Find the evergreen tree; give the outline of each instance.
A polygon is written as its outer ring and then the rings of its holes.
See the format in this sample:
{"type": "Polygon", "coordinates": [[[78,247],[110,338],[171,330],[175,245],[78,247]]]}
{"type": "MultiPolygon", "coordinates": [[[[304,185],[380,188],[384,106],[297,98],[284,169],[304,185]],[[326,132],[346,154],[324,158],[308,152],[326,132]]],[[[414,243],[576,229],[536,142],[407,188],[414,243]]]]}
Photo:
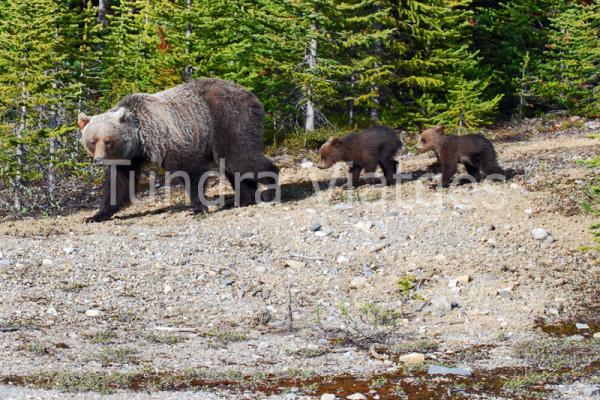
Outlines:
{"type": "Polygon", "coordinates": [[[474,1],[473,7],[475,11],[473,33],[473,46],[481,58],[481,64],[490,78],[490,85],[485,92],[505,94],[499,106],[505,116],[510,116],[517,110],[522,116],[523,108],[524,79],[523,73],[528,73],[529,68],[540,60],[547,38],[550,13],[555,11],[558,4],[558,0],[515,0],[503,2],[480,1],[474,1]]]}
{"type": "Polygon", "coordinates": [[[344,67],[346,87],[346,98],[350,101],[349,120],[352,124],[356,107],[363,107],[367,112],[363,114],[363,118],[367,117],[372,121],[380,120],[382,111],[385,107],[385,99],[387,95],[385,88],[390,86],[394,77],[394,67],[393,60],[400,56],[404,53],[404,45],[393,37],[396,28],[392,13],[395,2],[384,0],[348,0],[338,2],[337,7],[340,12],[340,18],[343,29],[340,35],[339,58],[345,63],[344,67]]]}
{"type": "Polygon", "coordinates": [[[549,107],[560,107],[573,112],[579,112],[590,115],[600,115],[600,1],[596,0],[587,5],[573,4],[552,18],[552,31],[543,60],[538,66],[536,73],[535,93],[541,101],[549,107]]]}
{"type": "Polygon", "coordinates": [[[25,2],[13,0],[5,0],[0,3],[0,95],[1,114],[3,123],[0,129],[0,179],[11,182],[14,192],[14,207],[19,213],[23,205],[20,199],[27,181],[39,181],[50,174],[50,192],[53,188],[55,170],[61,161],[56,157],[57,145],[66,129],[60,124],[65,122],[64,115],[69,104],[71,86],[69,66],[65,49],[66,42],[64,28],[69,26],[68,20],[64,17],[69,15],[65,3],[60,3],[50,0],[34,0],[25,2]]]}
{"type": "Polygon", "coordinates": [[[492,120],[502,94],[490,95],[485,92],[490,82],[481,71],[480,60],[476,52],[471,51],[471,30],[473,22],[473,13],[469,10],[470,0],[431,0],[427,1],[405,0],[398,10],[398,36],[407,38],[407,54],[396,62],[398,74],[398,95],[392,118],[401,121],[406,125],[441,123],[458,130],[471,130],[492,120]]]}

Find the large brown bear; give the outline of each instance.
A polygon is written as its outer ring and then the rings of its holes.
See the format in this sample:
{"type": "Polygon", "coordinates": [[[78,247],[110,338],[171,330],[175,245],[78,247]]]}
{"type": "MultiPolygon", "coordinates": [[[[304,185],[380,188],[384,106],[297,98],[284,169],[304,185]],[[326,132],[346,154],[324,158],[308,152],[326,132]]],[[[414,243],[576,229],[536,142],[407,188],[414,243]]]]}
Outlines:
{"type": "Polygon", "coordinates": [[[278,170],[269,159],[264,156],[262,139],[264,112],[263,106],[254,94],[240,86],[226,81],[214,79],[202,79],[189,82],[155,94],[134,94],[126,96],[112,109],[105,113],[90,117],[82,113],[78,118],[84,147],[98,163],[110,164],[106,169],[102,207],[94,216],[87,218],[86,222],[99,222],[107,220],[116,212],[131,202],[131,176],[135,180],[142,165],[148,162],[172,172],[188,174],[190,183],[188,191],[194,211],[205,211],[204,197],[204,185],[206,181],[204,174],[213,170],[216,164],[223,163],[226,176],[236,191],[236,205],[243,206],[255,203],[257,199],[258,184],[276,185],[278,170]]]}

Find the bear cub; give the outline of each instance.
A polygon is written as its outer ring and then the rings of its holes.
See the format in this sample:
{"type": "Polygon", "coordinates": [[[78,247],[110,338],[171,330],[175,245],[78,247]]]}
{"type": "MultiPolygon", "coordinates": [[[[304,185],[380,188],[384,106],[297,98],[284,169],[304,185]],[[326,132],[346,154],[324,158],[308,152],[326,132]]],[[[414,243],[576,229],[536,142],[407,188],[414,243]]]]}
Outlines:
{"type": "Polygon", "coordinates": [[[474,134],[462,136],[448,136],[444,135],[444,126],[436,126],[436,127],[425,130],[420,135],[416,148],[419,153],[430,151],[434,151],[438,160],[427,169],[435,173],[442,172],[441,183],[442,187],[448,187],[457,170],[458,163],[462,163],[469,175],[473,176],[478,181],[487,176],[494,174],[503,174],[504,172],[497,163],[497,155],[491,142],[482,135],[474,134]]]}
{"type": "Polygon", "coordinates": [[[398,164],[394,158],[398,150],[402,147],[402,143],[390,128],[381,126],[367,129],[359,133],[353,133],[341,138],[331,138],[320,147],[320,161],[317,166],[321,169],[329,168],[340,160],[348,163],[349,171],[352,175],[352,185],[357,187],[362,169],[367,173],[374,173],[379,165],[383,170],[386,185],[390,185],[394,182],[398,164]]]}

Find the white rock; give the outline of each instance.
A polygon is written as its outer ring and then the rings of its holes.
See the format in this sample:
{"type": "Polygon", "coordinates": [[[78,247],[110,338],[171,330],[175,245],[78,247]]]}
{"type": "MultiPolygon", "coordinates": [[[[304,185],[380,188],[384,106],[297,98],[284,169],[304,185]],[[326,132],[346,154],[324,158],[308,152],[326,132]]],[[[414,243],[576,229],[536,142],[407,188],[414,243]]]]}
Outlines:
{"type": "Polygon", "coordinates": [[[50,259],[45,259],[42,261],[42,265],[48,267],[53,265],[53,261],[50,259]]]}
{"type": "Polygon", "coordinates": [[[102,313],[100,310],[96,309],[90,309],[86,311],[85,310],[85,315],[89,316],[90,317],[97,317],[103,314],[102,313]]]}
{"type": "Polygon", "coordinates": [[[545,229],[541,228],[536,228],[531,231],[531,233],[532,237],[537,240],[544,240],[548,235],[548,233],[545,229]]]}
{"type": "Polygon", "coordinates": [[[320,399],[323,400],[336,400],[336,398],[335,394],[325,393],[327,394],[323,394],[320,399]]]}
{"type": "Polygon", "coordinates": [[[92,308],[88,310],[84,313],[89,317],[99,317],[101,314],[102,316],[102,311],[99,310],[94,308],[92,308]]]}
{"type": "Polygon", "coordinates": [[[350,283],[350,288],[353,289],[358,289],[363,288],[367,283],[367,279],[364,277],[360,276],[352,279],[350,283]]]}
{"type": "Polygon", "coordinates": [[[323,231],[318,231],[313,234],[316,236],[322,238],[328,235],[327,234],[327,233],[323,231]]]}
{"type": "Polygon", "coordinates": [[[289,259],[284,261],[284,267],[299,268],[303,268],[307,265],[306,264],[305,262],[289,259]]]}
{"type": "Polygon", "coordinates": [[[593,338],[595,339],[599,339],[600,341],[600,332],[597,332],[593,334],[593,338]]]}
{"type": "Polygon", "coordinates": [[[314,163],[310,161],[305,161],[300,164],[301,169],[302,168],[305,169],[309,169],[313,167],[314,165],[314,163]]]}
{"type": "Polygon", "coordinates": [[[341,255],[337,258],[337,262],[338,264],[347,263],[349,262],[349,258],[345,256],[341,255]]]}
{"type": "Polygon", "coordinates": [[[459,282],[458,281],[457,279],[450,279],[448,285],[449,288],[453,288],[457,287],[459,282]]]}
{"type": "Polygon", "coordinates": [[[533,214],[533,210],[531,209],[526,209],[525,208],[524,213],[528,215],[532,215],[533,214]]]}
{"type": "Polygon", "coordinates": [[[64,247],[63,250],[67,255],[72,254],[74,252],[74,248],[72,247],[64,247]]]}
{"type": "Polygon", "coordinates": [[[425,362],[425,355],[421,353],[410,353],[399,357],[399,361],[404,363],[407,364],[421,364],[425,362]]]}
{"type": "Polygon", "coordinates": [[[459,276],[455,279],[461,284],[466,284],[470,282],[471,281],[471,277],[468,275],[462,275],[460,276],[459,276]]]}
{"type": "Polygon", "coordinates": [[[355,393],[351,395],[346,397],[346,399],[351,400],[366,400],[367,398],[366,396],[360,393],[355,393]]]}
{"type": "Polygon", "coordinates": [[[173,290],[173,288],[169,285],[168,284],[164,286],[163,290],[164,294],[167,294],[172,292],[173,290]]]}
{"type": "Polygon", "coordinates": [[[496,246],[497,244],[497,242],[495,238],[489,238],[487,241],[488,244],[492,246],[496,246]]]}
{"type": "Polygon", "coordinates": [[[576,323],[576,328],[579,330],[586,330],[590,329],[589,325],[584,323],[576,323]]]}
{"type": "Polygon", "coordinates": [[[263,353],[268,349],[269,345],[267,342],[262,341],[262,342],[259,343],[257,347],[257,352],[259,353],[263,353]]]}
{"type": "Polygon", "coordinates": [[[591,130],[600,129],[600,121],[589,121],[584,124],[585,128],[591,130]]]}
{"type": "Polygon", "coordinates": [[[368,233],[371,229],[373,227],[373,223],[369,221],[361,221],[355,224],[356,227],[361,230],[368,233]]]}
{"type": "Polygon", "coordinates": [[[266,272],[266,267],[262,266],[260,266],[255,269],[255,271],[258,273],[262,273],[266,272]]]}
{"type": "Polygon", "coordinates": [[[58,314],[57,310],[53,307],[49,307],[46,311],[46,313],[47,313],[54,316],[58,315],[58,314]]]}
{"type": "Polygon", "coordinates": [[[513,290],[513,286],[508,286],[510,287],[502,288],[497,290],[497,295],[498,295],[505,298],[511,297],[510,296],[513,290]]]}

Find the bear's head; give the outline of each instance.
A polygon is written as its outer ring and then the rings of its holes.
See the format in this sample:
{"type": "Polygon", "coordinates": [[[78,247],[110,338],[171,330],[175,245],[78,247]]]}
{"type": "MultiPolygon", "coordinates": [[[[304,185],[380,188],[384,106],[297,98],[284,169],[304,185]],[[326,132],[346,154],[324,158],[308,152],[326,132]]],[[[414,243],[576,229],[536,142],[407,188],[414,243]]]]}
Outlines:
{"type": "Polygon", "coordinates": [[[421,134],[418,141],[416,145],[416,149],[418,153],[423,153],[437,148],[438,144],[442,140],[444,131],[444,126],[439,125],[432,128],[424,130],[421,134]]]}
{"type": "Polygon", "coordinates": [[[319,152],[320,154],[320,161],[317,165],[318,168],[323,169],[329,168],[337,162],[342,160],[343,156],[342,142],[339,138],[335,138],[331,137],[329,140],[322,145],[319,152]]]}
{"type": "Polygon", "coordinates": [[[125,159],[130,159],[135,157],[139,151],[139,146],[140,142],[138,133],[139,129],[134,119],[127,112],[125,108],[121,107],[115,111],[109,111],[105,113],[90,117],[81,112],[78,117],[78,125],[81,130],[81,143],[89,154],[93,157],[95,161],[101,164],[106,160],[125,159]]]}

